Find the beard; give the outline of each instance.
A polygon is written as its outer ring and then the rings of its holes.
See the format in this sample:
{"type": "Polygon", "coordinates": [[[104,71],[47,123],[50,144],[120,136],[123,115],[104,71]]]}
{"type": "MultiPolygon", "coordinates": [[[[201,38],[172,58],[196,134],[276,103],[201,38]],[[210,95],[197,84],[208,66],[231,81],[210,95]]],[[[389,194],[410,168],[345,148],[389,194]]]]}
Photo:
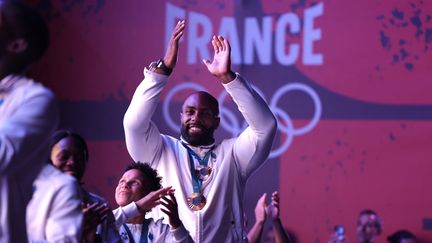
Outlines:
{"type": "Polygon", "coordinates": [[[207,128],[203,126],[199,126],[202,132],[198,133],[190,133],[189,131],[190,125],[185,124],[181,124],[181,135],[183,139],[191,145],[193,146],[208,145],[214,142],[213,134],[215,129],[213,128],[207,128]]]}

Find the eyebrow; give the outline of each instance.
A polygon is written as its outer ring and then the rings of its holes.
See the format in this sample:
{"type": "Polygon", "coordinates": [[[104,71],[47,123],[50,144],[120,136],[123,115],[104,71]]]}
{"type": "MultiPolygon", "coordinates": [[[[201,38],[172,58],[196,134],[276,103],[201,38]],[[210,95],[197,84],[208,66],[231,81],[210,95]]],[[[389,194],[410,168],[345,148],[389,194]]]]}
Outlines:
{"type": "Polygon", "coordinates": [[[132,178],[128,179],[128,178],[121,177],[120,180],[131,181],[138,181],[142,182],[144,180],[141,178],[132,178]]]}
{"type": "Polygon", "coordinates": [[[200,107],[200,108],[193,106],[188,106],[184,107],[184,110],[189,109],[200,110],[200,111],[204,110],[208,110],[214,113],[214,110],[210,107],[200,107]]]}

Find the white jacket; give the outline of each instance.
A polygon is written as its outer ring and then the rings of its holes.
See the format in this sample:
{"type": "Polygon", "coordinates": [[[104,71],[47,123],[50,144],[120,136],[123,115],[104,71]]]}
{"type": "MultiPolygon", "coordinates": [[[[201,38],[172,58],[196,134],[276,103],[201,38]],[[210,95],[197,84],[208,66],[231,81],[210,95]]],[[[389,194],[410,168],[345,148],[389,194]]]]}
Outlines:
{"type": "MultiPolygon", "coordinates": [[[[124,127],[127,148],[133,160],[150,163],[163,178],[163,186],[174,186],[180,218],[191,235],[195,242],[240,242],[248,240],[244,231],[243,212],[243,194],[247,178],[263,163],[269,154],[276,129],[276,119],[264,101],[239,74],[230,83],[222,85],[232,97],[249,126],[237,137],[226,139],[215,145],[213,152],[217,156],[209,161],[212,171],[210,177],[202,183],[202,191],[207,200],[206,206],[200,211],[193,211],[188,207],[187,198],[193,191],[188,159],[188,152],[179,139],[161,134],[155,124],[150,120],[159,102],[161,93],[164,86],[167,82],[168,76],[158,74],[145,69],[145,78],[137,88],[124,118],[124,127]]],[[[192,147],[193,150],[205,152],[209,147],[192,147]]],[[[156,215],[152,218],[161,218],[156,215]]],[[[154,214],[158,213],[154,209],[154,214]]]]}
{"type": "MultiPolygon", "coordinates": [[[[155,220],[150,218],[150,222],[148,226],[147,238],[153,243],[177,242],[184,243],[192,243],[194,242],[182,223],[177,229],[172,229],[169,225],[162,222],[162,220],[155,220]]],[[[123,242],[130,242],[129,237],[123,225],[127,222],[128,219],[131,219],[140,215],[137,205],[133,202],[125,206],[117,208],[113,212],[116,222],[116,227],[118,230],[121,238],[123,242]]]]}
{"type": "Polygon", "coordinates": [[[32,193],[32,184],[42,167],[47,161],[49,141],[52,133],[56,128],[58,123],[58,110],[54,96],[51,91],[39,84],[22,76],[16,75],[9,75],[0,81],[0,129],[0,242],[26,242],[25,213],[25,208],[31,197],[32,193]]]}
{"type": "Polygon", "coordinates": [[[41,242],[60,243],[64,242],[77,243],[81,241],[83,214],[81,208],[81,201],[80,188],[74,177],[63,173],[50,164],[46,164],[34,182],[34,191],[33,196],[27,207],[27,231],[29,242],[41,242]]]}

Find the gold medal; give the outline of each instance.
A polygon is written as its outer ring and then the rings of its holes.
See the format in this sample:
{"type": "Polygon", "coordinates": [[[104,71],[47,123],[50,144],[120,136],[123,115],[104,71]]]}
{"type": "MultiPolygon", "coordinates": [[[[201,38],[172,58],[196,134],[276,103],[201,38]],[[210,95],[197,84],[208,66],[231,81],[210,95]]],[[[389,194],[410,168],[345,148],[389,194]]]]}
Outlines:
{"type": "Polygon", "coordinates": [[[202,209],[206,204],[206,199],[203,194],[199,193],[192,193],[187,199],[188,204],[190,208],[194,211],[198,211],[202,209]]]}
{"type": "Polygon", "coordinates": [[[207,166],[199,166],[196,170],[196,174],[198,179],[205,180],[210,176],[212,169],[211,167],[207,166]]]}

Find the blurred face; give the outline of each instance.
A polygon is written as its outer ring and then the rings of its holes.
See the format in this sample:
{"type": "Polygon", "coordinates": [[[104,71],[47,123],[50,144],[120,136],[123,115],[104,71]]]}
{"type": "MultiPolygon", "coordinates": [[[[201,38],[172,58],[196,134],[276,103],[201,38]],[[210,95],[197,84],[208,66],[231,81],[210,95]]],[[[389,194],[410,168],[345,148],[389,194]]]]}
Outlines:
{"type": "Polygon", "coordinates": [[[1,6],[1,2],[0,5],[0,40],[2,45],[5,38],[5,37],[8,33],[9,32],[7,27],[7,23],[6,23],[4,15],[4,11],[1,6]]]}
{"type": "Polygon", "coordinates": [[[15,55],[20,53],[27,48],[22,49],[17,47],[16,43],[19,39],[24,40],[17,35],[17,26],[13,26],[16,21],[11,15],[13,16],[13,12],[16,7],[13,7],[13,4],[9,3],[5,3],[5,1],[0,1],[0,59],[8,55],[15,55]]]}
{"type": "Polygon", "coordinates": [[[2,7],[2,3],[0,3],[0,57],[3,57],[5,54],[6,53],[8,44],[11,42],[12,38],[12,34],[10,30],[10,28],[7,22],[6,21],[4,10],[4,7],[2,7]]]}
{"type": "Polygon", "coordinates": [[[51,153],[51,160],[54,166],[56,167],[64,173],[74,176],[79,181],[81,180],[84,174],[85,169],[86,165],[86,159],[87,155],[85,150],[81,143],[75,139],[71,137],[66,137],[62,139],[57,143],[53,147],[51,153]]]}
{"type": "Polygon", "coordinates": [[[214,140],[213,136],[214,132],[218,126],[220,120],[217,114],[216,107],[218,106],[210,100],[208,96],[201,93],[197,93],[188,97],[184,103],[182,108],[181,119],[181,134],[183,138],[189,143],[194,146],[211,144],[214,140]]]}
{"type": "Polygon", "coordinates": [[[377,237],[379,236],[381,231],[380,226],[379,219],[376,215],[372,214],[364,214],[359,217],[357,227],[357,236],[358,242],[375,242],[377,237]]]}
{"type": "Polygon", "coordinates": [[[116,203],[120,206],[125,206],[131,202],[136,201],[148,194],[149,192],[144,189],[148,183],[144,178],[140,170],[136,169],[132,169],[125,172],[119,181],[115,191],[115,197],[116,203]]]}
{"type": "Polygon", "coordinates": [[[401,238],[400,243],[416,243],[416,240],[414,239],[402,239],[401,238]]]}

